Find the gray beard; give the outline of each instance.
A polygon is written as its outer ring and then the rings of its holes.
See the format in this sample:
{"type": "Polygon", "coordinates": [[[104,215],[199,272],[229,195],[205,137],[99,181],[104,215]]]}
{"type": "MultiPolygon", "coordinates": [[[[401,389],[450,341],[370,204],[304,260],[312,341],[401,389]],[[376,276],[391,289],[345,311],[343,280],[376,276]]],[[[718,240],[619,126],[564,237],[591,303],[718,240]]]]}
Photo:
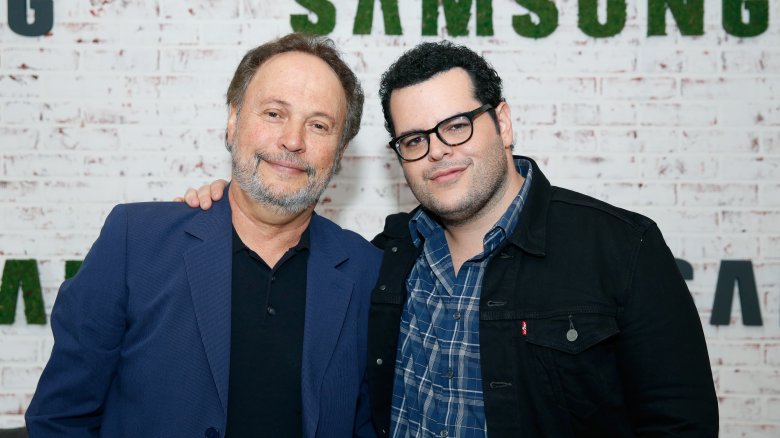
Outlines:
{"type": "Polygon", "coordinates": [[[270,207],[283,214],[296,215],[316,204],[320,197],[327,187],[337,165],[337,160],[327,174],[320,176],[313,167],[304,162],[294,154],[288,153],[271,154],[260,152],[255,152],[252,162],[241,161],[237,155],[237,148],[230,145],[233,178],[240,189],[256,202],[270,207]],[[293,162],[304,168],[308,178],[307,185],[291,194],[275,193],[263,182],[258,170],[260,162],[269,160],[283,160],[293,162]]]}

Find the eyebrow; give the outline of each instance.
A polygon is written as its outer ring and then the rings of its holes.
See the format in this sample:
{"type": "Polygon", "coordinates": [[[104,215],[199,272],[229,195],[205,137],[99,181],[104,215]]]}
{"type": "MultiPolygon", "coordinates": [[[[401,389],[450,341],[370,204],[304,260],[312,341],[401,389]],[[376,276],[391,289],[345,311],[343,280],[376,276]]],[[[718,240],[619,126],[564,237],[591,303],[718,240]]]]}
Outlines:
{"type": "MultiPolygon", "coordinates": [[[[272,103],[273,104],[278,104],[282,106],[287,107],[291,106],[290,102],[281,99],[275,98],[270,98],[268,99],[264,99],[259,102],[260,105],[272,103]]],[[[316,111],[306,117],[324,117],[329,119],[333,123],[337,122],[334,116],[322,111],[316,111]]]]}
{"type": "MultiPolygon", "coordinates": [[[[418,129],[411,129],[400,133],[395,136],[395,138],[399,138],[407,135],[420,132],[424,132],[433,128],[424,129],[420,128],[418,129]]],[[[461,115],[466,113],[469,111],[464,111],[466,112],[461,112],[455,113],[440,120],[433,126],[435,126],[444,121],[461,115]]]]}

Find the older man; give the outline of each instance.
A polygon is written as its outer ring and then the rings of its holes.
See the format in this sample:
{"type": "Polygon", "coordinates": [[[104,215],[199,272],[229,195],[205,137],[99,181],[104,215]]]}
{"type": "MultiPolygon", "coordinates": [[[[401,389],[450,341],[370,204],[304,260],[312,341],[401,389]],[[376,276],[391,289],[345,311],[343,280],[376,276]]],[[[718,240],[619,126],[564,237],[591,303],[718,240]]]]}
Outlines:
{"type": "MultiPolygon", "coordinates": [[[[646,217],[550,184],[533,159],[512,155],[514,133],[510,108],[502,96],[500,76],[482,57],[466,47],[444,42],[420,44],[400,57],[382,76],[380,94],[386,126],[406,179],[421,206],[410,213],[391,215],[374,243],[385,250],[378,283],[373,293],[369,321],[369,377],[374,425],[382,436],[497,437],[616,437],[657,436],[716,437],[718,429],[717,401],[700,321],[692,299],[656,224],[646,217]]],[[[188,201],[197,205],[196,192],[189,192],[188,201]]],[[[208,202],[208,190],[200,190],[200,197],[208,202]]]]}
{"type": "Polygon", "coordinates": [[[225,140],[232,157],[234,182],[209,212],[193,210],[179,203],[151,203],[120,205],[112,211],[78,274],[61,287],[52,315],[54,349],[26,415],[30,437],[73,436],[237,437],[258,436],[322,437],[349,436],[370,429],[365,380],[367,312],[381,253],[360,237],[313,213],[314,206],[332,175],[348,142],[358,133],[364,96],[355,76],[327,39],[293,34],[250,50],[239,64],[227,93],[229,113],[225,140]]]}

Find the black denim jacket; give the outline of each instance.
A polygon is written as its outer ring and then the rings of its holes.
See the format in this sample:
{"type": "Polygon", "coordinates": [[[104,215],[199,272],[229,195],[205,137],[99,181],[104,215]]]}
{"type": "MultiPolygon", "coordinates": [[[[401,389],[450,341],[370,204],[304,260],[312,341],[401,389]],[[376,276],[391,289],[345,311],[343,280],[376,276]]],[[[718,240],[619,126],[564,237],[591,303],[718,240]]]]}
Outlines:
{"type": "MultiPolygon", "coordinates": [[[[480,305],[480,341],[482,377],[488,436],[493,437],[545,437],[718,436],[718,408],[702,327],[690,293],[656,224],[645,217],[565,189],[552,186],[532,159],[533,183],[516,229],[487,266],[480,305]]],[[[407,226],[412,212],[388,216],[384,231],[372,242],[384,250],[384,260],[372,298],[369,322],[368,373],[374,424],[381,437],[389,432],[393,379],[401,313],[406,297],[405,280],[419,252],[413,245],[407,226]]]]}

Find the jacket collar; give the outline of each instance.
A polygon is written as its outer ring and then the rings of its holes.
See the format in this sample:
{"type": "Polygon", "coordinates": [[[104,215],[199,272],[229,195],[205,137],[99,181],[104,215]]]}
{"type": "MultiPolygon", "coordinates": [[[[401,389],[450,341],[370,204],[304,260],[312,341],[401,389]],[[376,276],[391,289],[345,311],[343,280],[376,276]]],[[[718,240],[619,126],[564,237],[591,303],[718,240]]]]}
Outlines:
{"type": "Polygon", "coordinates": [[[514,244],[530,254],[541,256],[546,255],[546,228],[548,209],[552,194],[552,186],[533,159],[523,156],[514,156],[515,159],[519,158],[527,160],[532,164],[533,180],[516,228],[512,235],[508,237],[508,241],[514,244]]]}

